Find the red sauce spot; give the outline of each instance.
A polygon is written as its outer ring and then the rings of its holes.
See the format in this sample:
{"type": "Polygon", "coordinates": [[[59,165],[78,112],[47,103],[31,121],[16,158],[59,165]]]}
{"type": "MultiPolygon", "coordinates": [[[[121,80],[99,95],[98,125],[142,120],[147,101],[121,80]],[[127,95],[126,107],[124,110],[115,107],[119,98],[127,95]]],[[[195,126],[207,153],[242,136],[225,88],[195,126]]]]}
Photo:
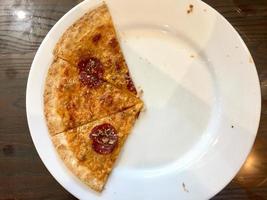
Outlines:
{"type": "Polygon", "coordinates": [[[75,120],[74,113],[73,111],[69,111],[69,121],[67,126],[69,127],[73,127],[74,125],[75,120]]]}
{"type": "Polygon", "coordinates": [[[89,136],[92,141],[92,147],[94,150],[95,151],[100,154],[110,154],[114,150],[117,145],[118,141],[118,137],[116,129],[110,124],[106,123],[97,126],[93,128],[89,136]]]}
{"type": "Polygon", "coordinates": [[[95,35],[92,37],[92,42],[95,44],[97,44],[101,38],[103,36],[99,33],[95,35]]]}
{"type": "Polygon", "coordinates": [[[69,75],[69,70],[65,69],[64,72],[64,74],[67,78],[69,75]]]}
{"type": "Polygon", "coordinates": [[[127,89],[132,92],[132,93],[137,94],[137,92],[133,82],[129,74],[129,72],[127,72],[125,76],[126,83],[127,85],[127,89]]]}
{"type": "Polygon", "coordinates": [[[115,49],[119,46],[118,42],[116,38],[112,38],[109,42],[109,45],[114,49],[115,49]]]}
{"type": "Polygon", "coordinates": [[[91,88],[95,88],[101,85],[103,76],[104,74],[104,70],[102,64],[99,59],[98,59],[94,57],[91,57],[87,58],[82,58],[78,64],[80,74],[80,78],[81,82],[91,88]]]}
{"type": "Polygon", "coordinates": [[[115,69],[116,71],[120,71],[122,69],[122,65],[121,67],[122,64],[121,61],[116,61],[115,64],[115,69]]]}

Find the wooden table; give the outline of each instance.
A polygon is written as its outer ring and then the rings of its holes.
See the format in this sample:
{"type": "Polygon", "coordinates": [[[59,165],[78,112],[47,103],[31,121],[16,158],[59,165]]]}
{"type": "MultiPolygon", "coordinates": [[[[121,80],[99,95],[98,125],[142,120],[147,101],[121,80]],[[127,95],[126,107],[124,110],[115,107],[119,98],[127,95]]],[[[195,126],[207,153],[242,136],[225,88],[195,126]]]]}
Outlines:
{"type": "MultiPolygon", "coordinates": [[[[79,0],[0,0],[0,200],[27,199],[75,199],[57,183],[44,166],[39,157],[32,142],[28,128],[26,119],[25,102],[25,95],[27,79],[32,61],[38,47],[47,33],[62,15],[63,15],[74,6],[80,2],[79,0]]],[[[263,99],[261,121],[256,141],[253,149],[249,156],[247,161],[238,174],[230,184],[213,199],[251,199],[262,200],[267,199],[267,0],[204,0],[209,4],[216,9],[227,18],[240,34],[246,43],[252,54],[256,64],[260,79],[263,99]]]]}

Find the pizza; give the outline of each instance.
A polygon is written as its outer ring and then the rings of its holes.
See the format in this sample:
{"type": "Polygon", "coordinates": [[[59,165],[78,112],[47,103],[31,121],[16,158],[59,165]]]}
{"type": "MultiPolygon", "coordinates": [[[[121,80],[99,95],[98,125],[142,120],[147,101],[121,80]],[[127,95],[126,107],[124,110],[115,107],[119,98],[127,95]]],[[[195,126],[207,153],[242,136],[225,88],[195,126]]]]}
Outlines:
{"type": "Polygon", "coordinates": [[[102,3],[101,5],[88,12],[67,29],[61,37],[55,47],[54,52],[54,59],[48,71],[44,89],[44,112],[51,139],[60,157],[68,168],[74,174],[83,182],[96,191],[102,191],[115,162],[143,107],[143,102],[138,96],[137,91],[124,58],[109,11],[106,4],[102,3]]]}
{"type": "Polygon", "coordinates": [[[91,12],[87,13],[67,30],[57,44],[54,51],[54,55],[67,61],[75,65],[81,66],[89,62],[100,62],[103,64],[104,72],[101,78],[111,83],[124,90],[128,90],[134,94],[138,94],[132,80],[127,65],[123,56],[112,20],[111,16],[105,3],[91,12]]]}
{"type": "Polygon", "coordinates": [[[79,68],[59,58],[54,61],[49,69],[46,81],[44,97],[44,109],[50,134],[53,135],[89,122],[91,121],[123,110],[141,102],[141,100],[127,91],[124,91],[107,82],[98,79],[91,81],[91,78],[87,78],[86,72],[84,75],[79,68]]]}
{"type": "Polygon", "coordinates": [[[54,144],[60,156],[67,166],[77,177],[96,191],[101,191],[115,162],[126,139],[129,134],[140,111],[142,104],[139,104],[126,110],[109,116],[92,122],[68,131],[58,134],[52,138],[54,144]]]}

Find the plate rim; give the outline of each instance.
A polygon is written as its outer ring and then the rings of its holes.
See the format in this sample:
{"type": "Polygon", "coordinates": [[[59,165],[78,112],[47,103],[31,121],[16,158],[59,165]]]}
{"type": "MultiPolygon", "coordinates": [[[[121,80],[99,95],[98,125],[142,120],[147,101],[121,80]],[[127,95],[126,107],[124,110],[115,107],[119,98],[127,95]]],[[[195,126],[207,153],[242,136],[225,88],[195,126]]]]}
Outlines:
{"type": "Polygon", "coordinates": [[[261,100],[262,95],[261,90],[260,81],[257,68],[252,55],[248,47],[243,39],[239,33],[229,21],[218,11],[207,3],[201,0],[196,0],[199,1],[200,1],[206,6],[213,10],[216,14],[218,16],[227,24],[238,37],[239,40],[242,45],[242,49],[243,48],[247,51],[251,58],[253,63],[253,67],[256,73],[257,77],[257,86],[259,97],[257,101],[258,101],[259,106],[258,117],[256,125],[256,129],[255,131],[253,140],[251,140],[250,146],[248,150],[247,148],[247,152],[245,158],[242,162],[237,171],[230,177],[229,176],[229,181],[225,183],[223,187],[222,187],[216,192],[215,192],[208,197],[208,199],[210,199],[214,197],[218,194],[234,179],[245,163],[255,143],[259,128],[260,124],[261,117],[262,103],[262,98],[261,100]]]}
{"type": "MultiPolygon", "coordinates": [[[[67,16],[72,15],[73,12],[80,7],[84,5],[88,2],[93,0],[86,0],[82,2],[81,2],[75,6],[60,18],[47,34],[38,49],[33,60],[30,70],[27,82],[26,91],[26,108],[27,120],[31,138],[33,142],[38,155],[49,172],[57,181],[62,187],[68,191],[77,198],[81,198],[80,197],[75,191],[71,190],[64,185],[52,171],[48,167],[46,162],[42,156],[36,144],[35,138],[32,133],[30,122],[31,120],[29,116],[30,116],[29,103],[30,102],[29,98],[31,78],[33,73],[33,70],[34,66],[36,67],[37,58],[36,58],[39,53],[40,55],[40,49],[42,49],[45,43],[48,41],[52,31],[58,27],[66,18],[67,16]]],[[[257,86],[259,99],[257,100],[259,104],[259,110],[258,115],[257,124],[256,123],[257,128],[253,136],[253,140],[250,141],[250,147],[245,154],[246,154],[245,158],[242,163],[239,167],[239,170],[230,177],[228,182],[216,192],[215,192],[208,197],[208,198],[212,198],[213,197],[222,190],[225,186],[229,184],[233,178],[234,178],[245,162],[248,156],[250,151],[251,151],[257,135],[258,130],[260,125],[261,113],[262,102],[261,97],[260,82],[256,66],[254,61],[253,61],[253,65],[255,72],[256,70],[257,78],[257,86]]],[[[241,44],[243,49],[244,47],[246,52],[247,51],[253,60],[253,58],[247,46],[240,35],[237,31],[226,18],[215,9],[205,2],[204,2],[200,0],[194,0],[203,4],[214,11],[215,11],[216,15],[220,17],[232,30],[238,37],[241,44]]]]}

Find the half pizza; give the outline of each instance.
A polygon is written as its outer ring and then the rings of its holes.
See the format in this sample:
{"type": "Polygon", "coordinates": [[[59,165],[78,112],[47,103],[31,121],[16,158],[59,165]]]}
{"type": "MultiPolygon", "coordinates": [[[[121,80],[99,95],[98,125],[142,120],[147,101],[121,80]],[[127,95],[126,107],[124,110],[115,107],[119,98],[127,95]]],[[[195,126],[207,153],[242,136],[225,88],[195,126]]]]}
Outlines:
{"type": "Polygon", "coordinates": [[[96,191],[102,191],[103,188],[125,141],[131,130],[143,106],[142,100],[138,98],[135,85],[132,80],[118,41],[112,20],[106,4],[101,4],[100,6],[87,13],[70,27],[61,37],[54,50],[54,60],[49,69],[45,84],[44,101],[44,111],[49,131],[57,151],[66,165],[80,180],[88,185],[96,191]]]}
{"type": "Polygon", "coordinates": [[[127,137],[130,133],[133,126],[142,108],[143,104],[138,104],[126,110],[95,121],[79,127],[56,135],[52,137],[53,142],[60,156],[68,168],[83,182],[92,188],[97,191],[102,191],[104,186],[116,160],[127,137]]]}

